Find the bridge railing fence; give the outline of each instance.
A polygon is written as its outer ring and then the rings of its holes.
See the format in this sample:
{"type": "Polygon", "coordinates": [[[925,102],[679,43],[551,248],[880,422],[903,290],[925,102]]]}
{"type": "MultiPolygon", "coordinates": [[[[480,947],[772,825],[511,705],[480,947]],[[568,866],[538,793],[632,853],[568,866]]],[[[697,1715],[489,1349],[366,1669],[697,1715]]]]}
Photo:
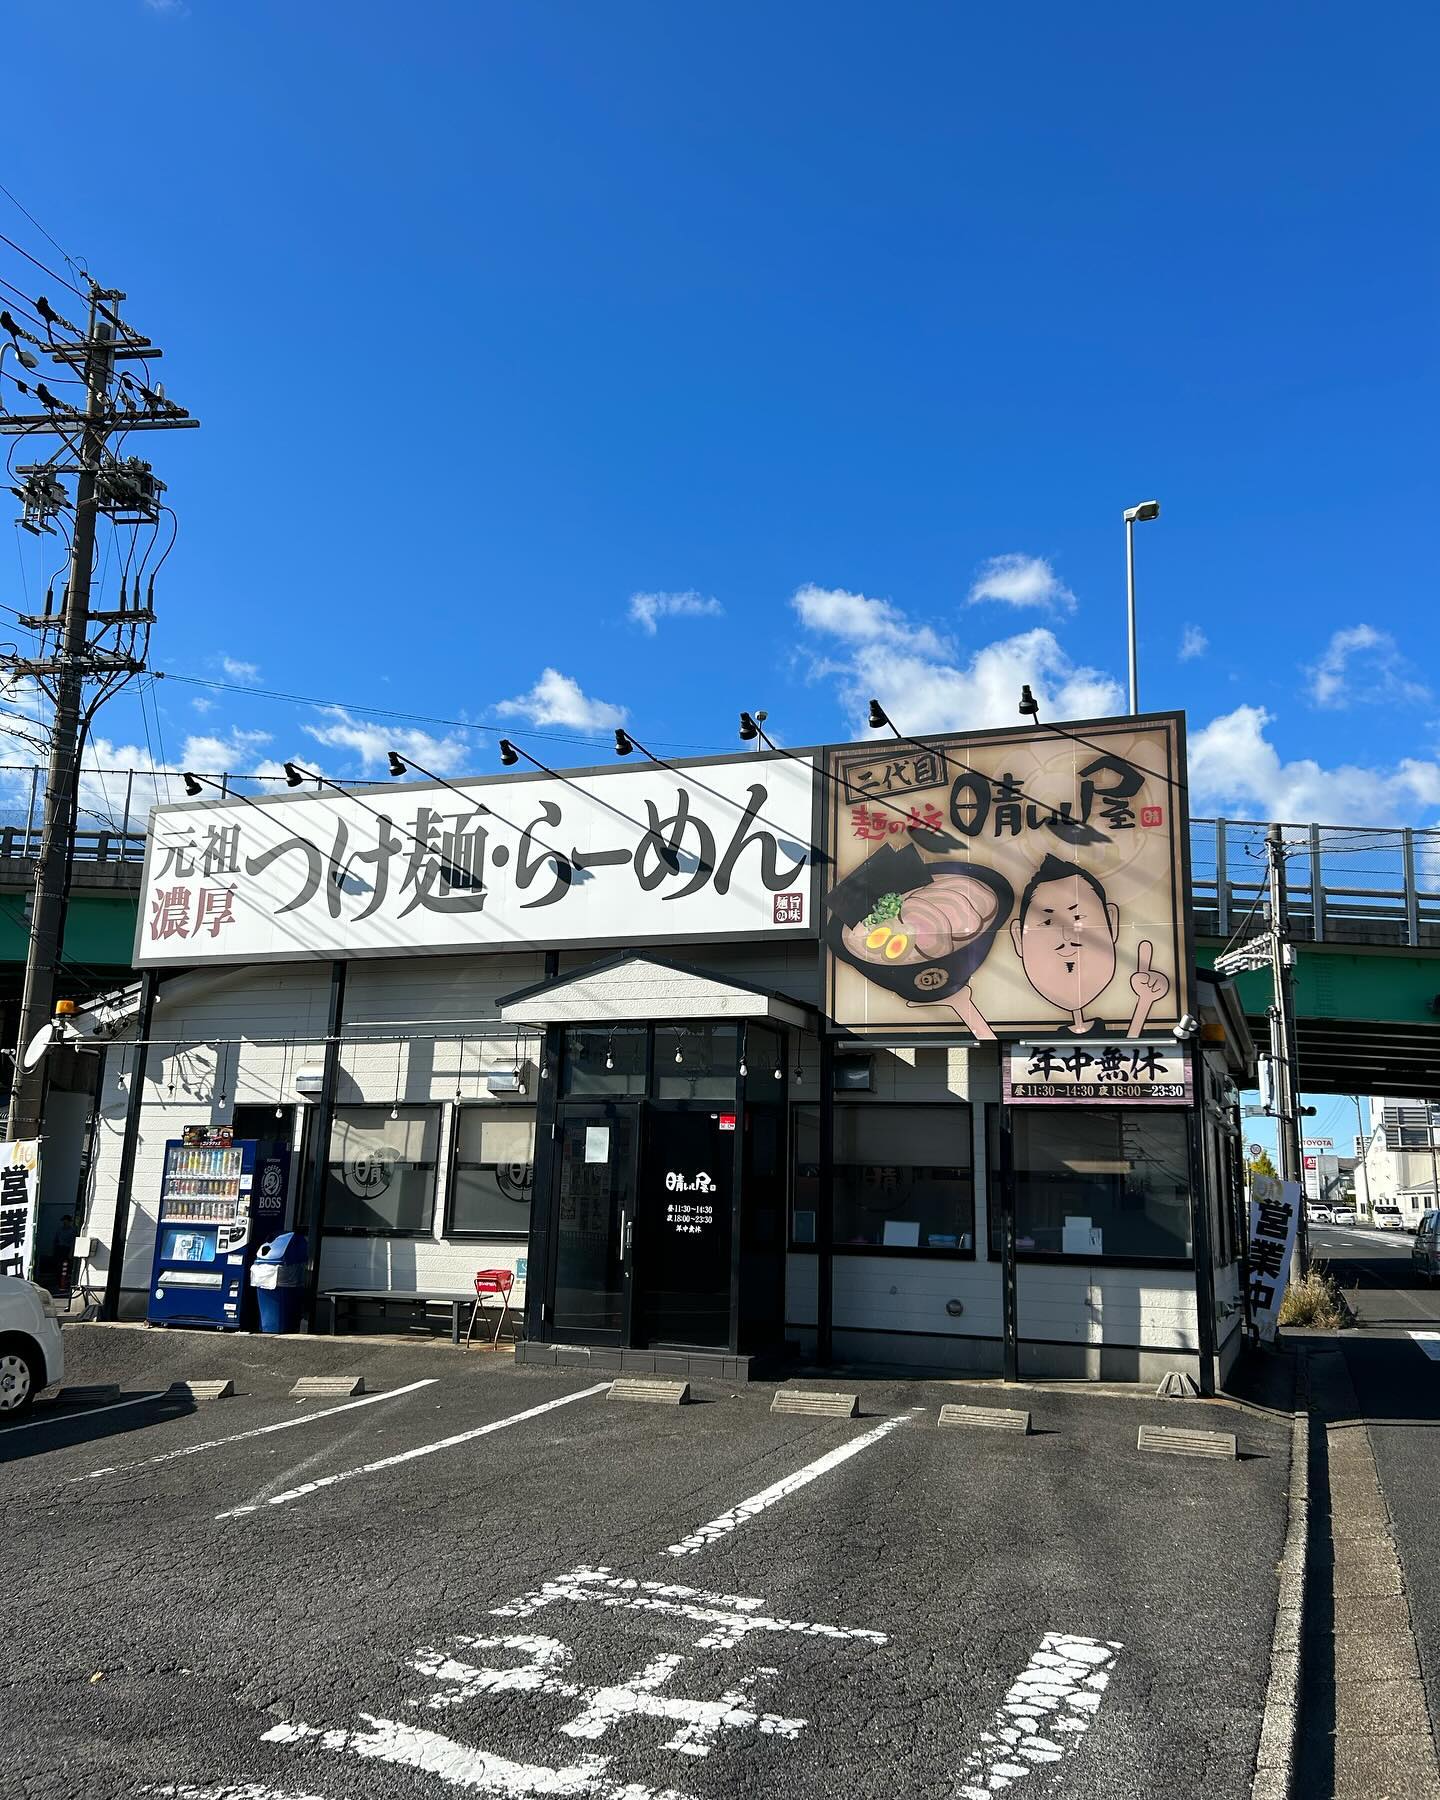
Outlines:
{"type": "MultiPolygon", "coordinates": [[[[1287,852],[1287,896],[1291,937],[1310,942],[1390,944],[1399,947],[1440,947],[1440,832],[1390,827],[1343,827],[1281,822],[1287,852]]],[[[1239,940],[1268,926],[1269,910],[1265,843],[1269,822],[1200,818],[1191,821],[1193,907],[1198,935],[1239,940]]]]}

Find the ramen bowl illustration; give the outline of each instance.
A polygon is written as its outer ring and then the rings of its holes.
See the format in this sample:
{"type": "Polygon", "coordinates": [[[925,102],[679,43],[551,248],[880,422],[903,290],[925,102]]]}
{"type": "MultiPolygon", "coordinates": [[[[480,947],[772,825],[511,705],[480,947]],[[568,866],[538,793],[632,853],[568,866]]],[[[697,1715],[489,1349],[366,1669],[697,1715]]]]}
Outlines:
{"type": "Polygon", "coordinates": [[[963,860],[925,861],[913,847],[894,852],[887,845],[831,890],[824,935],[834,954],[860,971],[867,979],[905,999],[920,1003],[942,1000],[965,986],[986,959],[996,934],[1014,907],[1014,892],[1009,882],[989,867],[963,860]]]}

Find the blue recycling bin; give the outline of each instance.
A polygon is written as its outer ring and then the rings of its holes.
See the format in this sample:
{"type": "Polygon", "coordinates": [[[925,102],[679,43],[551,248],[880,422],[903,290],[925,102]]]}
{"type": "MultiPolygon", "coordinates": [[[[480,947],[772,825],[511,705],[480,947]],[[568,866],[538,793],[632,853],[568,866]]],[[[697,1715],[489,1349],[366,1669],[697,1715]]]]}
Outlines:
{"type": "Polygon", "coordinates": [[[281,1233],[260,1246],[251,1265],[250,1278],[257,1300],[261,1333],[268,1334],[290,1334],[298,1329],[304,1309],[308,1255],[307,1238],[300,1232],[281,1233]]]}

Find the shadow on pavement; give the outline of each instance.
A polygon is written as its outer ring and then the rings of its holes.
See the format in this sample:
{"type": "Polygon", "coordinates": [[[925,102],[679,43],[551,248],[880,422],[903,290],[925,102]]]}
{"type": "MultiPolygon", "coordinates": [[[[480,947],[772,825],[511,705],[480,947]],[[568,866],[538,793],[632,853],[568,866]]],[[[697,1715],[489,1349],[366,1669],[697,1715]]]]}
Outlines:
{"type": "Polygon", "coordinates": [[[165,1392],[148,1401],[139,1393],[122,1393],[118,1400],[97,1410],[74,1408],[40,1400],[26,1418],[0,1426],[0,1468],[57,1450],[96,1444],[195,1413],[197,1402],[185,1395],[165,1392]]]}

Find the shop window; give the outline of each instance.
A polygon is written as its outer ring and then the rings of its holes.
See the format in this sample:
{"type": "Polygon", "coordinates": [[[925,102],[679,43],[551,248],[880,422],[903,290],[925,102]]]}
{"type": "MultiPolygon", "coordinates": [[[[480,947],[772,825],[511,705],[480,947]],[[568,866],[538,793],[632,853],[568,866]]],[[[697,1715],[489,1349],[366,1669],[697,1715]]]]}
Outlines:
{"type": "Polygon", "coordinates": [[[1191,1256],[1190,1211],[1189,1115],[1183,1113],[1014,1107],[1011,1112],[1015,1196],[1017,1253],[1087,1258],[1184,1260],[1191,1256]]]}
{"type": "MultiPolygon", "coordinates": [[[[835,1252],[917,1251],[932,1254],[973,1254],[974,1215],[972,1113],[967,1103],[939,1105],[843,1104],[835,1105],[832,1240],[835,1252]]],[[[818,1108],[795,1108],[791,1238],[792,1247],[802,1249],[816,1244],[819,1201],[819,1135],[818,1108]]]]}
{"type": "Polygon", "coordinates": [[[432,1227],[439,1131],[439,1107],[402,1105],[395,1109],[382,1106],[342,1106],[335,1109],[327,1158],[328,1183],[324,1223],[326,1232],[374,1235],[428,1235],[432,1227]]]}
{"type": "Polygon", "coordinates": [[[534,1109],[483,1104],[457,1107],[447,1236],[497,1235],[522,1236],[528,1233],[534,1173],[535,1117],[534,1109]]]}
{"type": "Polygon", "coordinates": [[[646,1031],[643,1027],[587,1028],[567,1029],[564,1034],[562,1092],[567,1098],[644,1096],[646,1089],[646,1031]]]}
{"type": "Polygon", "coordinates": [[[738,1058],[738,1028],[732,1024],[656,1026],[654,1097],[665,1100],[685,1099],[735,1101],[738,1058]]]}

